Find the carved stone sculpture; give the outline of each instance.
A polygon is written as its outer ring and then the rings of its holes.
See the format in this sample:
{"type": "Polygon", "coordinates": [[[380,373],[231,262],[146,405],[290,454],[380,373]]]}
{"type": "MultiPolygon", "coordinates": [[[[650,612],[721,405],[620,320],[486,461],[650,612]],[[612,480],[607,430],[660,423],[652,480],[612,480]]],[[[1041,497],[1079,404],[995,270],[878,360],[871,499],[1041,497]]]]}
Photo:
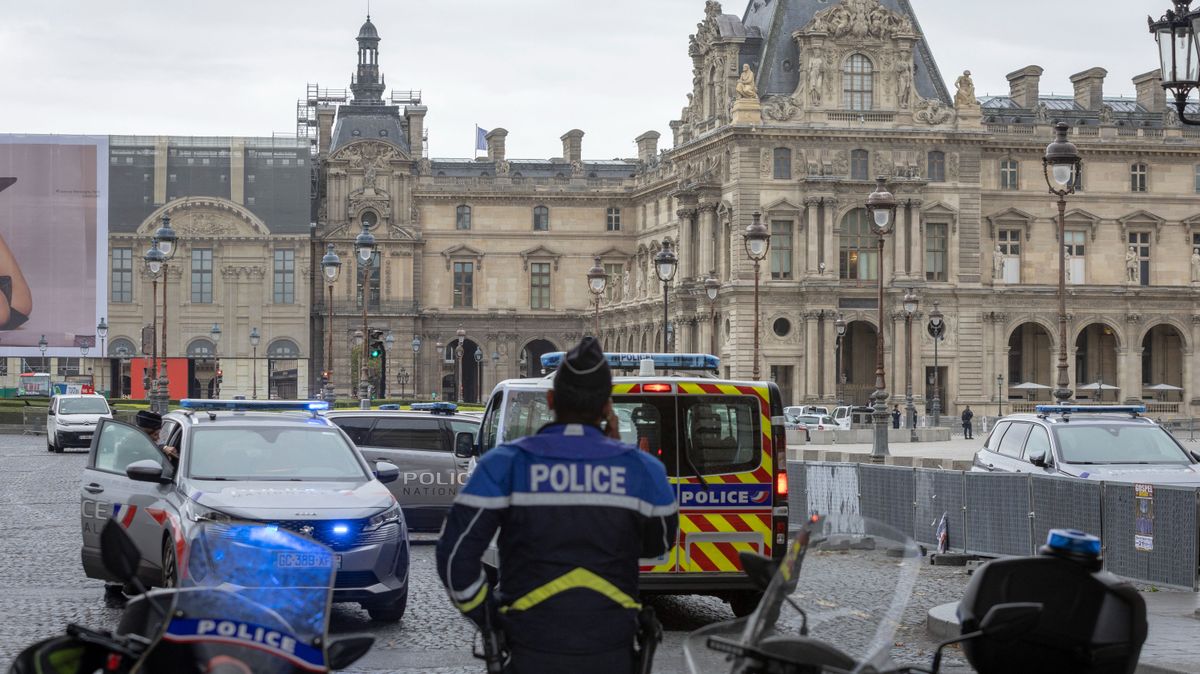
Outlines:
{"type": "Polygon", "coordinates": [[[841,151],[835,151],[833,158],[832,167],[833,175],[838,176],[846,176],[849,171],[848,161],[845,152],[841,151]]]}
{"type": "Polygon", "coordinates": [[[790,96],[774,96],[765,100],[763,105],[764,114],[771,119],[778,121],[786,121],[791,119],[794,115],[797,109],[790,96]]]}
{"type": "Polygon", "coordinates": [[[955,104],[957,108],[970,107],[974,107],[978,105],[975,95],[975,89],[969,70],[964,70],[963,74],[956,80],[955,85],[957,90],[955,98],[955,104]]]}
{"type": "Polygon", "coordinates": [[[851,35],[859,39],[870,37],[885,39],[897,34],[911,35],[916,33],[910,20],[905,16],[893,12],[882,6],[878,0],[846,0],[832,8],[819,12],[807,26],[804,32],[815,33],[827,33],[837,37],[851,35]]]}
{"type": "Polygon", "coordinates": [[[950,180],[957,180],[959,176],[959,157],[958,153],[951,153],[946,157],[947,165],[947,178],[950,180]]]}
{"type": "Polygon", "coordinates": [[[1066,283],[1072,283],[1071,265],[1072,253],[1072,247],[1069,245],[1064,245],[1064,273],[1066,283]]]}
{"type": "Polygon", "coordinates": [[[909,107],[913,85],[912,64],[906,60],[897,61],[895,68],[897,73],[897,85],[898,107],[905,110],[909,107]]]}
{"type": "Polygon", "coordinates": [[[629,297],[630,283],[630,272],[625,270],[622,274],[621,291],[619,299],[623,301],[629,297]]]}
{"type": "Polygon", "coordinates": [[[735,89],[738,98],[758,100],[758,96],[755,81],[755,77],[753,72],[748,64],[744,64],[735,89]]]}
{"type": "Polygon", "coordinates": [[[822,105],[822,94],[824,83],[823,75],[824,67],[824,60],[819,52],[814,51],[808,58],[807,77],[810,107],[816,107],[822,105]]]}
{"type": "Polygon", "coordinates": [[[917,121],[932,125],[942,124],[952,118],[953,111],[943,105],[941,101],[936,99],[921,99],[915,107],[914,118],[917,121]]]}
{"type": "Polygon", "coordinates": [[[1099,114],[1099,120],[1101,124],[1112,124],[1114,120],[1113,109],[1110,105],[1103,105],[1099,114]]]}
{"type": "Polygon", "coordinates": [[[1194,248],[1190,259],[1191,263],[1191,282],[1200,282],[1200,248],[1194,248]]]}
{"type": "Polygon", "coordinates": [[[1127,275],[1127,282],[1130,284],[1140,284],[1140,266],[1138,257],[1135,246],[1130,246],[1125,256],[1127,275]]]}
{"type": "Polygon", "coordinates": [[[1171,127],[1175,127],[1180,126],[1180,119],[1177,111],[1173,106],[1168,106],[1164,113],[1164,125],[1171,127]]]}
{"type": "Polygon", "coordinates": [[[1038,102],[1034,112],[1035,114],[1035,120],[1039,123],[1047,123],[1049,120],[1049,113],[1048,108],[1045,103],[1038,102]]]}
{"type": "Polygon", "coordinates": [[[999,243],[997,243],[994,248],[992,261],[993,267],[993,279],[1001,282],[1004,278],[1004,257],[999,243]]]}

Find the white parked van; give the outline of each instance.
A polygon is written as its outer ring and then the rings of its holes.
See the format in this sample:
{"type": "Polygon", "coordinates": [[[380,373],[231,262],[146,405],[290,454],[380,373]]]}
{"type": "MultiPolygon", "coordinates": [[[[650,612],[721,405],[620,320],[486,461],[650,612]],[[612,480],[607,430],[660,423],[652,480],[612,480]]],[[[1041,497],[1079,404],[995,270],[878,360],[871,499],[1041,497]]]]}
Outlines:
{"type": "Polygon", "coordinates": [[[92,394],[66,394],[53,396],[50,401],[47,416],[47,451],[61,453],[66,447],[90,447],[93,435],[101,418],[113,419],[112,410],[103,396],[92,394]]]}

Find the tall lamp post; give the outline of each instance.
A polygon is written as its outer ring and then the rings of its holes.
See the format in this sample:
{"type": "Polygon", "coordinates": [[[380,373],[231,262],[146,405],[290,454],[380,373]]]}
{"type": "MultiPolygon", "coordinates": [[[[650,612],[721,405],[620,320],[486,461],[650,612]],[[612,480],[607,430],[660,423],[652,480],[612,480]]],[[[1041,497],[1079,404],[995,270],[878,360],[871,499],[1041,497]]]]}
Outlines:
{"type": "MultiPolygon", "coordinates": [[[[111,361],[109,360],[105,345],[105,341],[109,327],[104,317],[101,317],[96,327],[96,331],[101,343],[100,354],[103,365],[101,368],[101,385],[103,385],[104,373],[105,366],[110,366],[111,361]]],[[[108,394],[111,396],[111,389],[108,394]]]]}
{"type": "Polygon", "coordinates": [[[710,305],[710,327],[711,331],[710,348],[710,354],[716,356],[718,351],[717,344],[717,337],[718,329],[716,321],[716,300],[718,296],[721,284],[716,275],[716,271],[712,270],[704,282],[704,289],[710,305]]]}
{"type": "Polygon", "coordinates": [[[480,347],[477,347],[473,355],[476,364],[477,388],[477,399],[481,398],[482,384],[482,369],[483,353],[480,347]]]}
{"type": "Polygon", "coordinates": [[[760,263],[766,256],[769,249],[770,239],[770,233],[766,226],[760,222],[761,212],[755,211],[752,215],[752,222],[747,227],[743,234],[744,244],[748,255],[754,263],[754,336],[752,378],[757,381],[760,376],[760,320],[759,301],[760,263]]]}
{"type": "Polygon", "coordinates": [[[491,357],[493,364],[493,368],[494,384],[499,384],[498,369],[498,365],[501,357],[498,350],[494,350],[491,357]]]}
{"type": "Polygon", "coordinates": [[[871,218],[871,230],[878,238],[878,265],[877,269],[878,283],[878,327],[876,349],[876,367],[875,392],[871,395],[874,400],[874,441],[871,456],[872,463],[881,463],[888,454],[888,414],[886,406],[889,395],[886,389],[884,361],[884,319],[883,286],[884,282],[883,265],[885,238],[890,232],[897,206],[895,198],[886,188],[886,178],[881,176],[876,179],[877,185],[875,191],[869,195],[866,204],[867,211],[871,218]]]}
{"type": "Polygon", "coordinates": [[[401,387],[400,393],[400,397],[404,399],[406,392],[406,385],[409,381],[410,375],[408,371],[405,367],[401,366],[398,370],[397,375],[397,380],[401,387]]]}
{"type": "Polygon", "coordinates": [[[362,230],[356,238],[354,245],[361,273],[362,315],[362,332],[364,341],[360,353],[360,375],[359,380],[360,398],[366,399],[369,407],[370,394],[367,372],[367,342],[370,334],[368,326],[369,287],[371,267],[370,263],[375,252],[375,237],[369,232],[369,220],[365,215],[362,221],[362,230]]]}
{"type": "Polygon", "coordinates": [[[1059,347],[1056,387],[1052,393],[1060,404],[1070,399],[1071,393],[1069,386],[1067,358],[1067,325],[1065,279],[1065,222],[1066,196],[1075,192],[1075,177],[1080,172],[1081,160],[1076,146],[1067,140],[1068,125],[1060,121],[1055,127],[1055,140],[1047,146],[1043,160],[1044,176],[1050,193],[1058,197],[1058,245],[1059,268],[1058,289],[1059,311],[1059,347]]]}
{"type": "Polygon", "coordinates": [[[596,339],[599,339],[600,331],[600,308],[601,298],[605,291],[607,286],[607,276],[601,264],[601,258],[595,255],[593,267],[589,269],[587,273],[588,287],[593,296],[594,312],[594,327],[593,334],[596,339]]]}
{"type": "Polygon", "coordinates": [[[463,394],[464,390],[462,378],[462,363],[464,355],[464,342],[466,334],[465,330],[461,326],[456,330],[457,345],[455,349],[457,402],[461,404],[463,401],[463,394]]]}
{"type": "Polygon", "coordinates": [[[435,381],[433,382],[435,387],[434,393],[435,397],[439,391],[444,391],[443,375],[445,354],[443,342],[440,339],[435,341],[435,362],[437,365],[435,372],[435,381]]]}
{"type": "Polygon", "coordinates": [[[150,410],[161,414],[165,411],[159,407],[158,382],[159,363],[158,354],[158,313],[157,309],[158,295],[158,280],[163,271],[166,258],[162,251],[158,239],[153,238],[150,247],[143,256],[147,269],[152,281],[152,327],[151,350],[151,367],[145,372],[144,383],[149,385],[146,395],[149,400],[150,410]]]}
{"type": "Polygon", "coordinates": [[[336,252],[334,244],[330,243],[327,247],[326,254],[322,257],[321,264],[328,291],[325,355],[325,366],[323,380],[323,392],[325,400],[331,403],[335,400],[333,378],[333,304],[334,286],[340,275],[342,264],[336,252]]]}
{"type": "Polygon", "coordinates": [[[177,235],[171,226],[169,216],[164,215],[161,220],[161,224],[154,234],[154,238],[158,240],[160,250],[164,256],[162,268],[162,328],[160,341],[158,395],[159,393],[159,414],[166,414],[170,397],[167,361],[167,334],[168,330],[167,315],[167,300],[168,264],[175,256],[178,249],[177,242],[177,235]]]}
{"type": "Polygon", "coordinates": [[[914,290],[909,288],[903,299],[903,305],[905,316],[906,362],[905,384],[906,406],[906,424],[910,430],[910,442],[918,442],[915,418],[915,409],[913,400],[912,377],[912,320],[917,311],[919,299],[914,290]]]}
{"type": "Polygon", "coordinates": [[[214,322],[210,330],[210,337],[214,347],[214,372],[215,383],[213,389],[213,397],[219,400],[222,374],[219,357],[219,342],[222,332],[220,325],[214,322]]]}
{"type": "Polygon", "coordinates": [[[414,335],[411,345],[413,354],[412,359],[412,374],[414,386],[414,397],[416,397],[416,390],[418,385],[417,368],[417,358],[422,346],[422,342],[419,336],[414,335]]]}
{"type": "Polygon", "coordinates": [[[944,333],[945,328],[944,317],[939,308],[939,301],[934,299],[934,306],[930,314],[927,330],[934,340],[934,370],[932,378],[933,392],[931,412],[934,427],[940,426],[940,369],[938,361],[938,347],[944,333]]]}
{"type": "Polygon", "coordinates": [[[384,337],[385,358],[380,373],[380,391],[382,396],[384,389],[384,385],[386,381],[386,365],[390,360],[392,351],[395,344],[395,338],[390,330],[384,337]]]}
{"type": "Polygon", "coordinates": [[[252,347],[252,399],[257,400],[257,346],[259,345],[261,337],[258,331],[257,327],[252,327],[251,331],[249,335],[249,340],[252,347]]]}
{"type": "Polygon", "coordinates": [[[1186,115],[1189,96],[1192,90],[1200,87],[1200,59],[1195,38],[1200,29],[1200,12],[1190,11],[1190,0],[1172,0],[1175,10],[1169,10],[1157,22],[1149,20],[1149,30],[1155,36],[1159,49],[1162,86],[1174,99],[1174,104],[1181,122],[1190,125],[1200,125],[1200,120],[1186,115]]]}
{"type": "Polygon", "coordinates": [[[655,268],[657,277],[663,284],[663,325],[662,342],[663,352],[669,352],[668,340],[669,304],[669,285],[676,272],[678,260],[669,241],[664,241],[661,249],[654,257],[655,268]]]}
{"type": "Polygon", "coordinates": [[[997,401],[998,405],[997,409],[998,411],[998,419],[1003,416],[1002,406],[1003,402],[1003,386],[1004,378],[1003,374],[998,374],[996,379],[998,391],[997,401]]]}
{"type": "Polygon", "coordinates": [[[836,388],[839,408],[844,406],[844,376],[842,370],[841,347],[846,334],[847,326],[843,315],[840,311],[835,322],[836,341],[835,352],[836,388]]]}
{"type": "Polygon", "coordinates": [[[117,397],[122,398],[126,395],[125,387],[123,382],[124,378],[124,371],[131,355],[125,347],[122,346],[117,349],[117,355],[120,362],[118,378],[117,379],[117,397]]]}

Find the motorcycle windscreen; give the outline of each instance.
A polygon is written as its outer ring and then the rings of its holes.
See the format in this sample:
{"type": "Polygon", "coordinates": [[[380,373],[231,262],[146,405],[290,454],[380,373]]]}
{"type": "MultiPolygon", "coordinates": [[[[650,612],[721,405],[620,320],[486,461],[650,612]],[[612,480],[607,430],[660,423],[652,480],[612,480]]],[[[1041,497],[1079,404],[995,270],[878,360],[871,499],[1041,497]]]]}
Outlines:
{"type": "Polygon", "coordinates": [[[740,648],[776,655],[783,662],[848,672],[889,671],[897,665],[927,665],[928,654],[903,646],[916,640],[904,630],[923,629],[904,623],[905,614],[913,609],[913,589],[921,565],[920,549],[908,536],[878,521],[852,514],[837,514],[805,525],[811,527],[811,543],[805,546],[799,536],[795,537],[755,612],[746,618],[706,626],[688,635],[683,647],[689,672],[740,672],[748,662],[740,648]],[[800,636],[805,627],[808,638],[800,636]]]}
{"type": "Polygon", "coordinates": [[[178,671],[219,672],[223,674],[325,671],[324,635],[327,627],[335,569],[335,555],[325,546],[277,527],[246,524],[207,524],[199,528],[189,541],[184,579],[175,604],[175,612],[142,671],[178,671]]]}

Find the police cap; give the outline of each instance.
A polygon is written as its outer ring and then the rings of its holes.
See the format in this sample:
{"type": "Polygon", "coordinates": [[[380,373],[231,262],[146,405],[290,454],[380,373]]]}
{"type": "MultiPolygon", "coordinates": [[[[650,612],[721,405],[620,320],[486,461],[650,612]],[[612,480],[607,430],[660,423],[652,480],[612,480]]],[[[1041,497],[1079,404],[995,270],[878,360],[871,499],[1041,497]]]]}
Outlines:
{"type": "Polygon", "coordinates": [[[598,389],[608,393],[612,388],[612,374],[599,341],[592,336],[586,336],[564,356],[556,372],[555,386],[564,385],[579,389],[598,389]]]}
{"type": "Polygon", "coordinates": [[[145,410],[141,410],[136,415],[136,423],[139,428],[149,431],[153,431],[161,429],[162,423],[162,416],[156,412],[145,410]]]}

